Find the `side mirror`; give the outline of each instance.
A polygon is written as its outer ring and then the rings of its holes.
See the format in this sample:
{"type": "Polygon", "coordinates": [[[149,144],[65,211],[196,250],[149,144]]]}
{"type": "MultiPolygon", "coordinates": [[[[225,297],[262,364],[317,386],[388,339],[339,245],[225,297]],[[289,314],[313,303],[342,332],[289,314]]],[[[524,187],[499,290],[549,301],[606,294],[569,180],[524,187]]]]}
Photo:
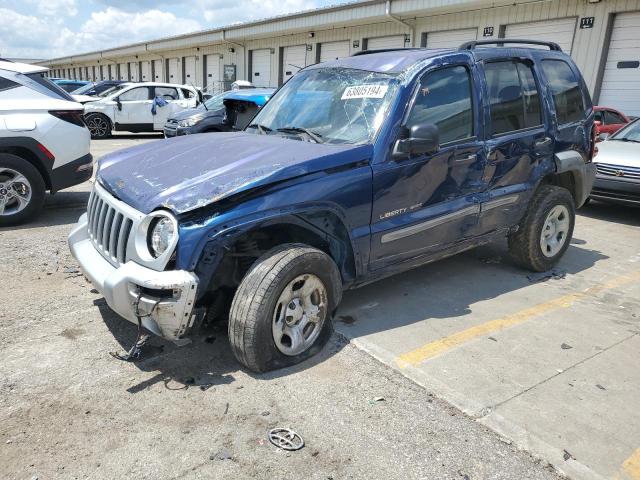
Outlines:
{"type": "Polygon", "coordinates": [[[603,132],[604,133],[600,133],[599,136],[600,141],[603,141],[607,139],[610,135],[609,133],[603,132]]]}
{"type": "Polygon", "coordinates": [[[122,109],[122,104],[118,96],[115,100],[116,100],[117,107],[120,112],[122,109]]]}
{"type": "Polygon", "coordinates": [[[412,156],[430,154],[437,152],[439,148],[439,128],[434,124],[419,124],[411,127],[408,134],[408,138],[402,138],[397,141],[394,153],[405,154],[412,156]]]}
{"type": "Polygon", "coordinates": [[[600,127],[602,126],[602,122],[598,120],[594,121],[594,123],[596,127],[600,127]]]}

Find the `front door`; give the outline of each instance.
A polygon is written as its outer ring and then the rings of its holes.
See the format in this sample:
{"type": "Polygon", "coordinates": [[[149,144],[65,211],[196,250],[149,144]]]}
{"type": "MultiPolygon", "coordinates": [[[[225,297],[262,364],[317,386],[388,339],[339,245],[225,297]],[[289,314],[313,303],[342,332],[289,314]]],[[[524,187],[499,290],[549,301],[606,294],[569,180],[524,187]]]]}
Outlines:
{"type": "Polygon", "coordinates": [[[116,106],[115,115],[116,130],[135,131],[151,131],[153,127],[153,122],[151,110],[152,105],[152,101],[150,97],[150,92],[148,87],[136,87],[126,91],[118,96],[119,106],[116,106]]]}
{"type": "Polygon", "coordinates": [[[484,64],[489,111],[484,119],[487,126],[487,166],[485,172],[485,181],[488,190],[482,197],[479,229],[478,233],[483,234],[516,224],[521,217],[532,187],[532,173],[544,168],[543,162],[552,154],[554,146],[549,119],[545,120],[542,114],[540,91],[532,63],[526,59],[508,59],[484,64]]]}
{"type": "Polygon", "coordinates": [[[429,71],[422,76],[415,86],[414,98],[401,128],[402,133],[419,124],[432,124],[438,126],[440,146],[435,154],[406,157],[390,154],[387,161],[373,166],[373,185],[372,238],[370,268],[374,270],[443,250],[465,238],[477,222],[479,206],[476,195],[483,190],[482,177],[485,164],[483,142],[478,139],[479,112],[470,64],[443,67],[429,71]]]}
{"type": "Polygon", "coordinates": [[[163,106],[156,105],[155,111],[155,115],[153,115],[154,130],[162,130],[168,118],[170,118],[171,114],[186,108],[184,105],[185,100],[180,95],[177,88],[173,87],[154,87],[155,91],[154,97],[161,97],[167,104],[163,106]]]}

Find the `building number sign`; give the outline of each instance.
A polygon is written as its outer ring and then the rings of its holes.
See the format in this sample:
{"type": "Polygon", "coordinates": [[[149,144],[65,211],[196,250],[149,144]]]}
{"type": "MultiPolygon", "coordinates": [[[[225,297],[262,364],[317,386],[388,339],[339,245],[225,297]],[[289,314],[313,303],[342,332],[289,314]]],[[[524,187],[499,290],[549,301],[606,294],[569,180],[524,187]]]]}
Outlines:
{"type": "Polygon", "coordinates": [[[588,29],[593,28],[595,19],[595,17],[582,17],[580,20],[580,29],[588,29]]]}

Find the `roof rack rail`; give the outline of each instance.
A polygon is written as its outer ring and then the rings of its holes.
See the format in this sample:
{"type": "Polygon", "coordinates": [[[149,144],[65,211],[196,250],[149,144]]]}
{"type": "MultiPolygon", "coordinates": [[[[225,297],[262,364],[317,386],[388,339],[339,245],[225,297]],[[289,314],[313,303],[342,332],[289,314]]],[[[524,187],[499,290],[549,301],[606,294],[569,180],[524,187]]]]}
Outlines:
{"type": "Polygon", "coordinates": [[[419,50],[421,48],[417,47],[407,47],[405,48],[388,48],[368,50],[361,50],[351,55],[354,56],[358,56],[372,54],[397,51],[415,50],[419,50]]]}
{"type": "Polygon", "coordinates": [[[557,51],[562,52],[561,47],[557,43],[553,42],[548,42],[535,40],[517,39],[499,39],[495,40],[479,40],[466,42],[462,44],[459,48],[459,50],[473,50],[476,46],[483,45],[490,45],[495,44],[499,45],[508,44],[525,44],[547,46],[552,51],[557,51]]]}

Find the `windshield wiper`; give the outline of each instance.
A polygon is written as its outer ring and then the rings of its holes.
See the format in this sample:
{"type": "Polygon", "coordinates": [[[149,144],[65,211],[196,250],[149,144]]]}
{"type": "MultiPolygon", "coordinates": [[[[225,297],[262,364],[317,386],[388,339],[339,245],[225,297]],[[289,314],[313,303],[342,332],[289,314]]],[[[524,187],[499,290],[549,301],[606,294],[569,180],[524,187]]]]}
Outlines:
{"type": "Polygon", "coordinates": [[[263,125],[255,123],[251,124],[246,128],[256,128],[259,132],[261,134],[267,134],[267,133],[272,131],[272,129],[263,125]]]}
{"type": "Polygon", "coordinates": [[[289,132],[296,133],[304,133],[316,143],[323,143],[324,141],[321,135],[308,129],[300,127],[285,127],[276,129],[276,131],[287,133],[289,132]]]}
{"type": "Polygon", "coordinates": [[[638,140],[634,140],[626,137],[623,137],[619,138],[613,138],[609,139],[612,140],[626,142],[640,143],[640,141],[638,140]]]}

